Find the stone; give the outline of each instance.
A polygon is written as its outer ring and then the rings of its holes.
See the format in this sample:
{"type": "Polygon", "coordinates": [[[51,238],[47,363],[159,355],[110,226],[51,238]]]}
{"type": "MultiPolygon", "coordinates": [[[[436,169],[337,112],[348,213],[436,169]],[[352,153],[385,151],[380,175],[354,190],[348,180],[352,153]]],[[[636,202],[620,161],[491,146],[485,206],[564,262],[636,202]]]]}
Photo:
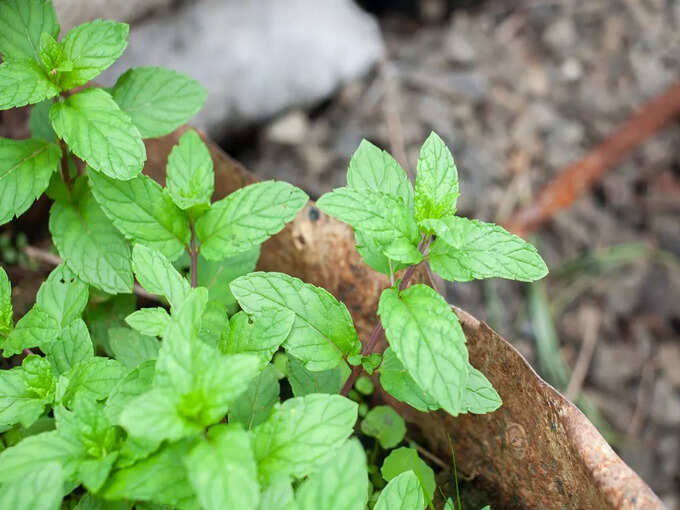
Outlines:
{"type": "Polygon", "coordinates": [[[267,126],[265,131],[265,135],[268,141],[285,145],[296,145],[304,143],[309,127],[309,122],[306,114],[300,110],[294,110],[280,117],[267,126]]]}
{"type": "Polygon", "coordinates": [[[110,84],[129,67],[148,65],[164,66],[188,74],[203,84],[210,91],[205,107],[192,122],[218,140],[229,133],[270,118],[290,108],[312,105],[325,98],[346,82],[364,74],[383,56],[384,48],[379,27],[375,19],[348,0],[321,2],[313,0],[262,0],[247,2],[236,0],[204,0],[182,6],[178,9],[144,21],[132,28],[128,48],[119,61],[102,75],[101,82],[110,84]]]}
{"type": "Polygon", "coordinates": [[[656,382],[654,388],[652,402],[650,412],[651,418],[657,423],[668,426],[675,427],[680,426],[680,391],[674,389],[668,381],[660,378],[656,382]]]}
{"type": "Polygon", "coordinates": [[[146,0],[138,2],[127,0],[53,0],[61,27],[62,36],[71,28],[76,25],[99,18],[128,22],[132,22],[153,11],[168,7],[173,4],[173,0],[146,0]]]}

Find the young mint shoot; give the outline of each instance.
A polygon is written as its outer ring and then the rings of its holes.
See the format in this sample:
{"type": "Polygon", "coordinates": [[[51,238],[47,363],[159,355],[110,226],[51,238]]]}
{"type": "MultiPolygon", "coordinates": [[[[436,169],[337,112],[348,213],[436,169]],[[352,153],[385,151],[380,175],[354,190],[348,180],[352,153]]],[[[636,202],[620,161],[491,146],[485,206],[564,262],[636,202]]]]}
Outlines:
{"type": "Polygon", "coordinates": [[[254,271],[262,243],[282,230],[308,202],[308,195],[290,184],[271,180],[252,184],[214,202],[215,180],[211,152],[195,130],[185,130],[168,157],[165,187],[141,173],[147,157],[143,139],[168,135],[186,123],[202,106],[208,93],[198,82],[175,71],[152,67],[129,69],[110,90],[96,87],[97,76],[117,60],[127,46],[128,25],[96,19],[62,35],[51,0],[0,0],[0,109],[31,106],[30,140],[0,139],[0,225],[22,215],[45,192],[52,201],[48,229],[61,262],[42,283],[33,306],[15,324],[10,278],[0,267],[0,348],[12,368],[0,371],[0,508],[33,509],[139,508],[301,510],[422,509],[433,504],[434,472],[408,444],[404,419],[390,406],[367,407],[366,396],[381,390],[423,412],[442,409],[450,414],[494,412],[502,399],[482,372],[470,365],[463,330],[453,309],[430,286],[410,284],[416,269],[426,263],[444,279],[461,282],[494,276],[532,282],[548,272],[534,247],[497,226],[456,216],[459,183],[453,158],[442,140],[433,132],[423,144],[414,187],[393,156],[364,140],[348,164],[347,185],[322,196],[317,207],[353,227],[359,253],[370,267],[398,280],[381,294],[374,332],[362,344],[348,308],[324,289],[283,273],[254,271]],[[133,290],[157,301],[152,306],[137,307],[133,290]],[[379,350],[384,335],[389,346],[379,350]]]}

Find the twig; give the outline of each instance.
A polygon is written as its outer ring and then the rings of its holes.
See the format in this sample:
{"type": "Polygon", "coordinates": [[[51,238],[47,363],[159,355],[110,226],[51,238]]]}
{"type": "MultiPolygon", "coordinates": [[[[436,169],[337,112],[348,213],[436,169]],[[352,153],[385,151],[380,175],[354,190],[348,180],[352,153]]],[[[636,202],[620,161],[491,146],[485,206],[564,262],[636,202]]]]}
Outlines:
{"type": "Polygon", "coordinates": [[[642,369],[636,400],[636,406],[628,427],[626,432],[629,437],[638,438],[642,430],[649,405],[654,387],[656,371],[656,361],[650,356],[646,361],[642,369]]]}
{"type": "Polygon", "coordinates": [[[586,306],[582,311],[581,316],[581,320],[583,324],[583,340],[577,360],[566,390],[564,395],[567,400],[574,402],[578,397],[580,393],[597,343],[599,330],[601,321],[601,316],[599,310],[591,306],[586,306]]]}
{"type": "Polygon", "coordinates": [[[61,172],[63,180],[70,194],[72,191],[72,181],[70,175],[70,171],[68,163],[69,158],[69,154],[68,149],[65,142],[60,139],[59,144],[62,152],[61,165],[61,172]]]}
{"type": "Polygon", "coordinates": [[[401,166],[406,170],[409,177],[413,178],[408,163],[405,149],[402,125],[399,112],[399,94],[396,74],[391,63],[386,60],[382,60],[380,67],[380,72],[385,89],[383,105],[386,125],[389,139],[390,151],[401,166]]]}
{"type": "MultiPolygon", "coordinates": [[[[32,246],[28,245],[23,249],[28,257],[34,260],[45,263],[49,265],[56,266],[62,263],[63,261],[59,256],[45,250],[32,246]]],[[[149,293],[138,284],[134,283],[133,292],[139,296],[151,300],[160,301],[159,296],[149,293]]]]}
{"type": "Polygon", "coordinates": [[[680,111],[680,83],[676,83],[646,104],[609,138],[600,144],[582,159],[566,168],[551,182],[544,188],[535,201],[513,215],[504,225],[509,230],[524,237],[534,231],[560,210],[569,206],[582,194],[586,191],[611,168],[622,160],[627,154],[673,119],[680,111]]]}
{"type": "Polygon", "coordinates": [[[450,466],[439,457],[434,454],[411,439],[408,436],[404,438],[408,443],[412,444],[418,452],[419,452],[425,457],[443,469],[449,469],[450,466]]]}

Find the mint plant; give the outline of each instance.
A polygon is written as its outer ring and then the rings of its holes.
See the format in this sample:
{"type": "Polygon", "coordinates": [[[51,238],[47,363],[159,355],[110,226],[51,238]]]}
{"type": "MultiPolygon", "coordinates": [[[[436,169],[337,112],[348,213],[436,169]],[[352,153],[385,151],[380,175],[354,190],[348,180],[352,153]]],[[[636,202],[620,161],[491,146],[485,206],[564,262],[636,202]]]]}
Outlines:
{"type": "Polygon", "coordinates": [[[359,251],[368,265],[395,281],[381,294],[376,329],[362,345],[347,307],[325,290],[280,272],[254,272],[262,243],[282,229],[307,204],[308,195],[290,184],[271,180],[249,185],[213,203],[214,169],[209,151],[195,130],[186,130],[168,157],[165,187],[141,173],[146,157],[143,139],[169,134],[201,108],[207,93],[196,81],[171,70],[141,67],[127,71],[110,90],[87,84],[126,50],[128,26],[100,19],[74,28],[61,39],[52,3],[44,0],[0,0],[0,109],[31,105],[30,140],[0,139],[0,225],[24,213],[43,192],[52,200],[48,227],[61,262],[40,286],[34,306],[15,324],[10,279],[0,267],[0,348],[12,367],[0,372],[0,508],[54,509],[59,508],[302,509],[409,509],[431,507],[435,491],[434,472],[407,443],[405,421],[387,405],[369,409],[364,399],[375,387],[362,373],[377,374],[383,390],[421,411],[442,409],[451,414],[492,412],[501,405],[500,397],[483,374],[469,363],[464,334],[455,314],[443,298],[426,285],[409,285],[417,268],[426,262],[445,279],[459,281],[498,276],[531,282],[548,272],[536,249],[497,226],[455,216],[459,184],[453,158],[441,139],[432,133],[423,146],[414,188],[392,156],[364,140],[350,162],[346,186],[321,197],[318,208],[353,226],[359,251]],[[135,279],[159,303],[139,307],[133,292],[135,279]],[[353,433],[360,414],[359,433],[373,448],[367,452],[353,433]],[[378,347],[384,334],[390,347],[382,353],[378,347]]]}

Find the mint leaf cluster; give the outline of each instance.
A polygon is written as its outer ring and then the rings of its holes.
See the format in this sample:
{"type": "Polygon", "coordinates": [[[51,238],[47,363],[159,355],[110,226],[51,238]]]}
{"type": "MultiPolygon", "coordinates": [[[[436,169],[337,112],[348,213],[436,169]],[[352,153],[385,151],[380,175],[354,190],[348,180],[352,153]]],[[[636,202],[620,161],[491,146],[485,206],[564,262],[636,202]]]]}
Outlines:
{"type": "Polygon", "coordinates": [[[287,274],[255,271],[262,243],[282,230],[305,206],[309,197],[293,185],[272,180],[252,184],[214,202],[215,178],[210,150],[195,130],[185,130],[168,156],[164,187],[141,172],[146,158],[144,138],[163,136],[180,127],[202,107],[207,91],[189,77],[161,68],[130,68],[110,90],[87,85],[126,50],[128,26],[101,19],[76,27],[62,37],[50,0],[0,0],[0,109],[31,105],[30,140],[0,139],[0,225],[24,213],[44,191],[52,201],[48,229],[61,260],[39,288],[34,305],[15,323],[10,278],[0,267],[0,349],[12,368],[0,371],[0,508],[137,508],[303,510],[421,509],[432,504],[436,488],[434,473],[407,438],[404,420],[391,406],[368,407],[375,384],[361,373],[376,374],[383,390],[423,412],[442,409],[451,414],[492,412],[501,405],[501,398],[482,372],[470,364],[462,326],[446,301],[429,286],[408,284],[416,269],[425,263],[444,278],[455,282],[496,276],[531,282],[548,272],[535,248],[497,226],[455,216],[459,185],[453,157],[434,132],[423,145],[414,187],[392,156],[364,140],[350,161],[346,186],[321,197],[319,209],[353,226],[359,252],[369,266],[398,280],[381,294],[374,333],[362,343],[349,310],[328,291],[287,274]],[[133,289],[158,302],[137,304],[133,289]],[[384,333],[390,347],[379,349],[384,333]]]}

